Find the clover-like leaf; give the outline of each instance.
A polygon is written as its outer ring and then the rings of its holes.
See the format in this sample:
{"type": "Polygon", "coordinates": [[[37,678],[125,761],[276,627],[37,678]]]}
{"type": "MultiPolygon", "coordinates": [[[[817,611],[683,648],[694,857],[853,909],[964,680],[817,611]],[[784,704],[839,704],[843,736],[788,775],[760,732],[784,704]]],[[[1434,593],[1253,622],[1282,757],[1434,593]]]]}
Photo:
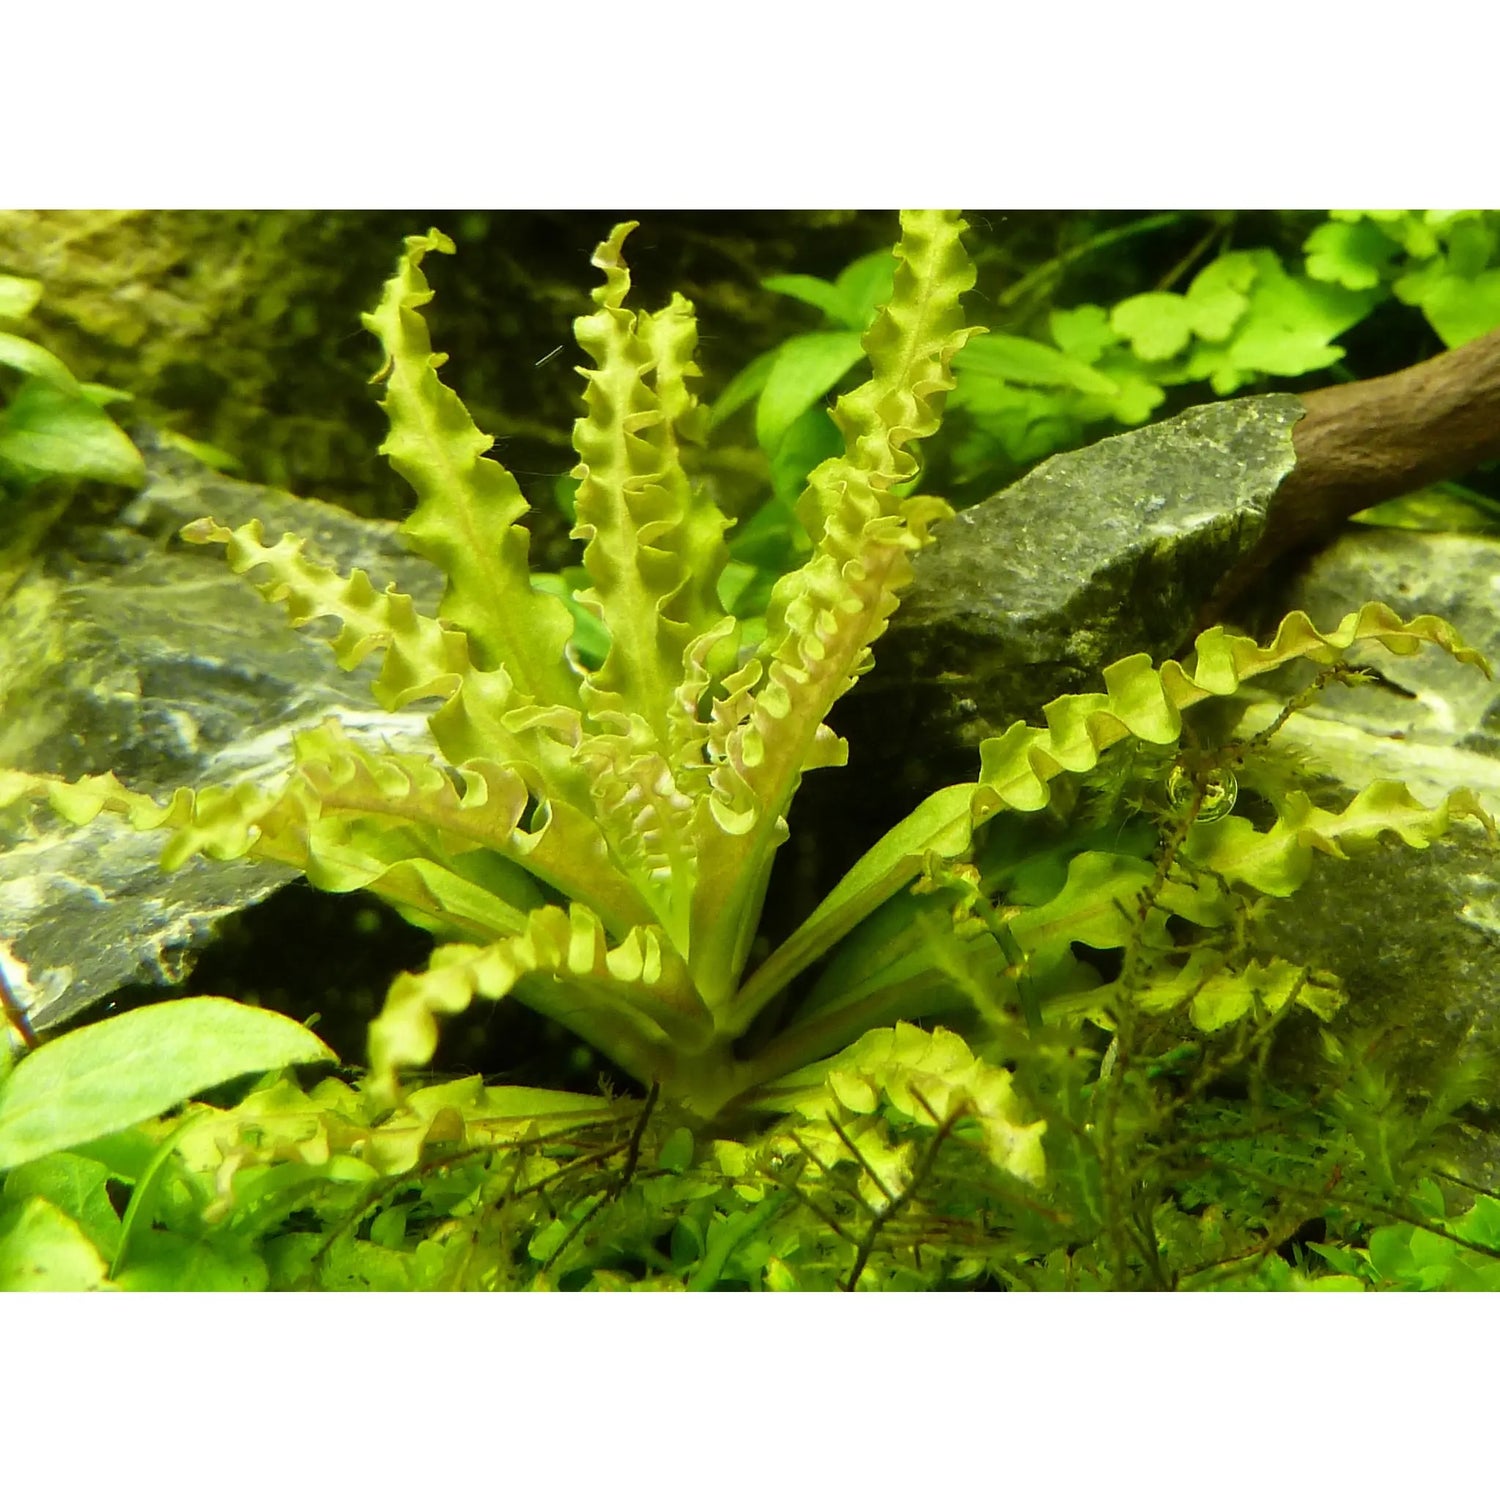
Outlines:
{"type": "Polygon", "coordinates": [[[1192,311],[1183,295],[1169,292],[1149,292],[1127,298],[1115,306],[1111,315],[1111,328],[1115,333],[1129,341],[1134,351],[1141,359],[1153,362],[1165,361],[1181,353],[1191,340],[1193,332],[1192,311]]]}
{"type": "Polygon", "coordinates": [[[1305,243],[1307,275],[1314,280],[1333,283],[1355,291],[1377,287],[1399,246],[1372,221],[1342,222],[1335,219],[1321,225],[1311,233],[1305,243]]]}

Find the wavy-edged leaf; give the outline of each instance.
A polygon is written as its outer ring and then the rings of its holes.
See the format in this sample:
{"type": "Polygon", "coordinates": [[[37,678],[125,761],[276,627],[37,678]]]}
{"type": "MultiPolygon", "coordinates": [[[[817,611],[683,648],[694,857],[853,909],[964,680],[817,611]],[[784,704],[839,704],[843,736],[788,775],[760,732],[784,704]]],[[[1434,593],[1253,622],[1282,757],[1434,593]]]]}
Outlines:
{"type": "Polygon", "coordinates": [[[873,372],[869,381],[840,399],[833,416],[847,442],[845,454],[818,466],[799,505],[799,517],[816,543],[807,565],[780,579],[772,592],[757,681],[740,678],[734,710],[718,703],[707,749],[714,766],[711,797],[698,808],[694,831],[701,853],[693,920],[694,973],[711,1005],[724,1003],[747,953],[773,851],[786,836],[784,812],[805,770],[843,763],[847,750],[823,723],[831,706],[870,664],[870,652],[911,575],[909,554],[927,541],[927,526],[948,508],[927,498],[901,498],[897,489],[918,472],[910,444],[937,431],[944,396],[953,386],[951,360],[973,330],[961,327],[960,297],[973,283],[974,271],[959,241],[964,222],[954,213],[905,213],[893,294],[864,337],[873,372]]]}
{"type": "Polygon", "coordinates": [[[478,667],[488,671],[504,667],[519,693],[538,703],[577,706],[578,681],[563,650],[572,632],[571,616],[560,600],[531,588],[528,564],[530,534],[517,522],[530,510],[512,474],[486,455],[494,440],[476,427],[458,396],[436,377],[445,356],[433,353],[426,324],[419,311],[434,295],[420,266],[427,252],[454,253],[453,242],[438,230],[406,239],[406,250],[373,313],[363,315],[364,326],[379,338],[386,353],[384,409],[391,429],[381,451],[417,494],[418,504],[401,529],[416,551],[439,566],[448,580],[440,611],[467,635],[478,667]]]}
{"type": "Polygon", "coordinates": [[[182,528],[181,538],[196,545],[224,544],[227,564],[237,575],[265,569],[255,587],[269,603],[282,605],[293,628],[320,618],[337,618],[342,628],[329,644],[341,669],[351,672],[376,650],[384,652],[382,671],[372,690],[381,707],[394,711],[423,698],[449,699],[472,670],[466,635],[418,612],[409,596],[394,591],[378,592],[362,569],[347,576],[305,557],[303,540],[289,533],[269,547],[264,543],[262,525],[257,519],[231,530],[211,518],[202,518],[182,528]]]}
{"type": "Polygon", "coordinates": [[[1375,846],[1382,833],[1393,833],[1411,848],[1425,848],[1448,830],[1455,819],[1474,819],[1494,837],[1496,825],[1474,792],[1460,787],[1431,808],[1419,802],[1401,781],[1376,780],[1359,792],[1341,812],[1316,807],[1303,792],[1291,792],[1284,800],[1278,820],[1267,832],[1258,832],[1248,820],[1234,816],[1195,825],[1184,848],[1189,858],[1222,876],[1274,897],[1288,897],[1305,882],[1316,851],[1338,858],[1375,846]]]}
{"type": "Polygon", "coordinates": [[[577,526],[571,535],[585,542],[584,564],[594,585],[578,597],[597,612],[608,630],[611,645],[602,667],[589,678],[582,697],[592,716],[639,714],[662,743],[666,738],[665,714],[683,675],[684,654],[691,641],[723,616],[714,588],[728,554],[722,538],[728,523],[704,490],[696,493],[681,465],[680,442],[701,440],[705,417],[685,383],[699,372],[692,360],[697,335],[691,304],[678,295],[658,315],[636,314],[623,305],[631,283],[621,248],[634,223],[620,224],[594,254],[594,264],[605,272],[605,285],[594,292],[595,312],[575,322],[575,336],[596,367],[585,371],[587,413],[574,427],[577,526]]]}
{"type": "Polygon", "coordinates": [[[1158,671],[1144,652],[1124,659],[1104,669],[1106,692],[1063,696],[1045,706],[1046,729],[1019,724],[981,744],[981,772],[971,811],[976,827],[1004,806],[1036,812],[1051,800],[1050,782],[1061,773],[1091,771],[1102,752],[1130,735],[1155,746],[1174,744],[1181,734],[1182,711],[1213,696],[1231,696],[1243,681],[1297,659],[1332,665],[1356,642],[1376,643],[1399,655],[1412,655],[1425,644],[1436,645],[1460,661],[1490,671],[1482,655],[1466,645],[1449,623],[1428,614],[1405,621],[1386,605],[1372,602],[1345,616],[1331,632],[1320,632],[1301,610],[1288,614],[1267,647],[1218,625],[1198,635],[1191,666],[1168,660],[1158,671]]]}
{"type": "Polygon", "coordinates": [[[0,1089],[0,1171],[123,1130],[185,1101],[200,1092],[246,1074],[271,1071],[298,1063],[337,1062],[335,1054],[306,1028],[285,1016],[215,996],[155,1003],[67,1033],[24,1057],[0,1089]]]}
{"type": "Polygon", "coordinates": [[[437,1045],[437,1016],[462,1013],[477,996],[497,1000],[513,992],[531,1008],[559,1022],[645,1082],[669,1075],[674,1055],[700,1050],[711,1040],[711,1017],[693,990],[685,964],[659,929],[640,925],[612,947],[603,925],[588,908],[575,904],[566,909],[548,905],[530,913],[523,933],[484,946],[454,945],[436,949],[426,972],[401,976],[391,987],[383,1010],[370,1029],[372,1084],[382,1098],[394,1098],[399,1071],[428,1063],[437,1045]]]}
{"type": "Polygon", "coordinates": [[[809,1119],[827,1118],[843,1110],[855,1116],[872,1114],[886,1104],[913,1123],[936,1130],[954,1112],[960,1112],[980,1125],[987,1156],[1000,1168],[1028,1182],[1039,1183],[1046,1177],[1042,1138],[1047,1126],[1042,1120],[1026,1120],[1009,1071],[977,1058],[959,1036],[941,1027],[930,1032],[905,1022],[871,1032],[832,1058],[797,1072],[756,1098],[758,1103],[809,1119]]]}
{"type": "Polygon", "coordinates": [[[362,569],[345,576],[304,556],[304,542],[289,534],[267,547],[258,520],[232,530],[207,517],[182,528],[182,538],[195,544],[224,544],[228,565],[239,575],[265,570],[255,586],[267,601],[282,606],[294,628],[320,618],[336,618],[342,626],[329,643],[341,668],[352,671],[374,651],[383,651],[382,669],[371,690],[382,707],[392,711],[429,698],[441,703],[429,720],[435,739],[453,763],[480,757],[525,767],[540,787],[587,807],[587,788],[571,754],[582,732],[578,711],[566,705],[533,706],[519,693],[505,668],[482,672],[472,663],[466,634],[418,612],[409,597],[392,588],[378,593],[362,569]]]}
{"type": "MultiPolygon", "coordinates": [[[[585,899],[611,929],[622,933],[631,926],[650,920],[651,912],[628,877],[616,866],[596,824],[568,803],[542,803],[528,821],[528,787],[516,770],[489,760],[474,760],[452,769],[421,755],[371,751],[349,738],[333,720],[296,738],[299,775],[318,799],[319,817],[361,817],[405,825],[430,840],[433,856],[446,863],[473,850],[489,850],[523,873],[571,898],[585,899]]],[[[496,886],[504,872],[492,868],[485,883],[496,886]]],[[[378,852],[381,829],[373,829],[373,852],[378,852]]],[[[517,901],[520,910],[527,910],[535,901],[517,901]]],[[[311,869],[316,884],[331,887],[311,869]]]]}

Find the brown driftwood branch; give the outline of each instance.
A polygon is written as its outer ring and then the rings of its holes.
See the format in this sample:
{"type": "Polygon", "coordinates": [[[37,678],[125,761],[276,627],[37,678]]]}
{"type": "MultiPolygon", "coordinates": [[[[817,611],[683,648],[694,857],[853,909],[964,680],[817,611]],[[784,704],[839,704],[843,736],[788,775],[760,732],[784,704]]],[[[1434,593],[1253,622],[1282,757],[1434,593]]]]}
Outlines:
{"type": "Polygon", "coordinates": [[[1270,502],[1266,530],[1258,546],[1227,574],[1205,610],[1202,624],[1214,622],[1280,559],[1328,539],[1346,519],[1361,510],[1442,479],[1461,476],[1483,461],[1500,457],[1500,329],[1458,348],[1388,376],[1303,393],[1306,415],[1292,429],[1297,462],[1270,502]]]}

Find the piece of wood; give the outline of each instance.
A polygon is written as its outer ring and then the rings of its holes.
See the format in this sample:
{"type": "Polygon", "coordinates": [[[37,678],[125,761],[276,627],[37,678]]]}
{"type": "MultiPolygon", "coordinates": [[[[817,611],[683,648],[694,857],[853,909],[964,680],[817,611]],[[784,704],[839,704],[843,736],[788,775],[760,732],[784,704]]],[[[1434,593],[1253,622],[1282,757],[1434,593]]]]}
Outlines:
{"type": "Polygon", "coordinates": [[[1201,627],[1215,622],[1278,561],[1327,540],[1354,513],[1434,482],[1463,475],[1483,461],[1500,457],[1500,329],[1465,345],[1388,376],[1303,393],[1306,415],[1292,430],[1297,462],[1272,498],[1262,541],[1223,579],[1200,619],[1201,627]]]}

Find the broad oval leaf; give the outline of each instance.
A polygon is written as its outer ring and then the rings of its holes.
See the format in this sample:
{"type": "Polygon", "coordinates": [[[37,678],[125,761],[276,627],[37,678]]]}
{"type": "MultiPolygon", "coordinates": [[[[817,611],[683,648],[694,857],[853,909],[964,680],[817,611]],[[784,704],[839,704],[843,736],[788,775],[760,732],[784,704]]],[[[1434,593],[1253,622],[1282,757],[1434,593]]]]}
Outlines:
{"type": "Polygon", "coordinates": [[[56,385],[50,378],[29,378],[0,413],[0,464],[29,482],[51,476],[86,479],[132,486],[144,482],[144,460],[129,438],[81,387],[56,385]]]}
{"type": "Polygon", "coordinates": [[[247,1074],[267,1072],[298,1063],[337,1062],[336,1054],[304,1027],[286,1016],[217,997],[198,997],[150,1005],[65,1034],[22,1059],[0,1089],[0,1171],[123,1130],[163,1112],[205,1090],[247,1074]]]}
{"type": "Polygon", "coordinates": [[[59,1208],[43,1197],[31,1197],[18,1211],[0,1218],[0,1291],[91,1291],[112,1289],[104,1260],[85,1232],[59,1208]]]}

